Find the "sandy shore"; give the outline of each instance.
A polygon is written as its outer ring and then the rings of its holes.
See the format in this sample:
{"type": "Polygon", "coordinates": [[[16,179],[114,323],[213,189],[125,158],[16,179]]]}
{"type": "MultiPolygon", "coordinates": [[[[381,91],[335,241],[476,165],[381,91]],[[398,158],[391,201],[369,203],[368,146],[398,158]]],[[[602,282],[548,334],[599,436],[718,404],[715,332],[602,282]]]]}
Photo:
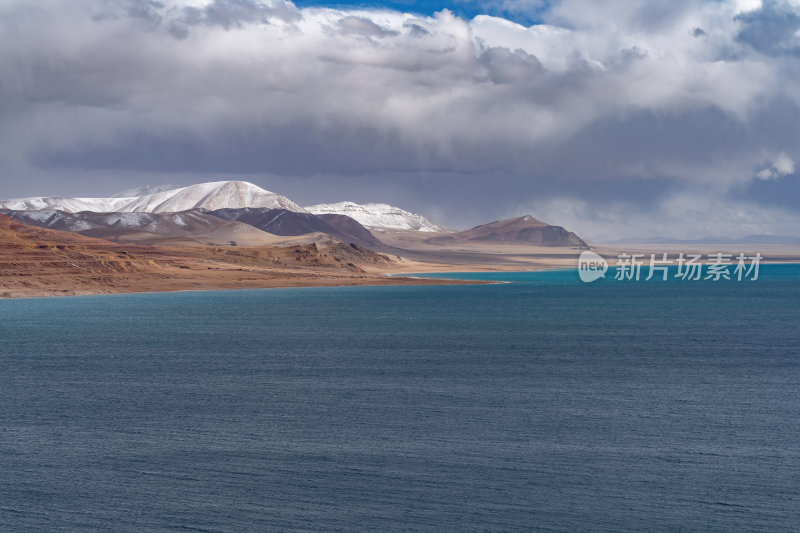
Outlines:
{"type": "MultiPolygon", "coordinates": [[[[228,246],[140,246],[119,244],[71,233],[29,227],[0,216],[0,297],[10,298],[120,293],[296,287],[471,284],[476,282],[404,277],[403,274],[462,272],[525,271],[576,268],[581,249],[577,248],[485,243],[463,243],[450,247],[428,245],[418,234],[380,235],[387,245],[378,252],[348,244],[238,247],[228,246]]],[[[800,246],[724,246],[704,245],[702,249],[663,245],[596,246],[594,250],[607,258],[613,266],[619,253],[677,253],[681,251],[697,253],[762,253],[765,262],[800,262],[800,246]]]]}
{"type": "MultiPolygon", "coordinates": [[[[329,258],[324,250],[307,256],[296,252],[308,252],[307,247],[223,250],[203,248],[174,250],[161,248],[143,249],[128,247],[124,250],[83,248],[78,250],[66,247],[61,249],[14,250],[13,260],[0,250],[0,298],[60,296],[122,293],[249,289],[264,288],[380,285],[436,285],[475,282],[422,279],[386,276],[403,272],[391,268],[391,263],[375,264],[349,262],[340,264],[329,258]]],[[[425,270],[422,266],[414,268],[404,264],[410,272],[425,270]]]]}
{"type": "MultiPolygon", "coordinates": [[[[300,259],[293,265],[265,265],[259,254],[266,250],[237,249],[233,257],[226,255],[233,250],[218,250],[183,248],[177,251],[167,249],[125,250],[118,262],[106,258],[98,262],[89,254],[85,254],[82,262],[64,258],[60,262],[49,258],[46,263],[28,260],[10,269],[0,253],[0,297],[9,298],[124,293],[307,287],[471,284],[480,282],[408,277],[420,273],[529,271],[576,268],[579,252],[564,250],[541,250],[536,253],[521,253],[517,250],[508,250],[504,253],[468,251],[442,251],[426,254],[410,252],[416,259],[392,257],[393,261],[382,264],[355,264],[348,266],[314,265],[314,260],[300,259]]],[[[800,262],[800,254],[775,254],[765,258],[764,262],[800,262]]],[[[613,266],[617,250],[598,249],[613,266]]],[[[291,255],[297,248],[269,249],[269,253],[291,255]]]]}

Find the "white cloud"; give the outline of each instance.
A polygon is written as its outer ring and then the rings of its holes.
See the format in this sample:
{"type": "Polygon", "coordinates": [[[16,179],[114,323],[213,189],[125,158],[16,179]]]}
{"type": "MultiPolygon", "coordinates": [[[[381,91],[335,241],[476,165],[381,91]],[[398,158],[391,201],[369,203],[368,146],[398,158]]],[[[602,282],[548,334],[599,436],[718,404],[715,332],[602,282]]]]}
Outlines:
{"type": "Polygon", "coordinates": [[[774,158],[770,165],[756,173],[756,178],[763,180],[768,180],[777,179],[784,176],[792,174],[795,172],[795,162],[783,152],[774,158]]]}
{"type": "Polygon", "coordinates": [[[773,163],[774,168],[780,175],[784,175],[793,174],[795,171],[795,164],[793,160],[787,155],[784,153],[780,153],[773,163]]]}
{"type": "Polygon", "coordinates": [[[755,11],[761,9],[763,4],[762,0],[736,0],[732,3],[734,4],[734,12],[738,14],[739,13],[750,12],[755,11]]]}

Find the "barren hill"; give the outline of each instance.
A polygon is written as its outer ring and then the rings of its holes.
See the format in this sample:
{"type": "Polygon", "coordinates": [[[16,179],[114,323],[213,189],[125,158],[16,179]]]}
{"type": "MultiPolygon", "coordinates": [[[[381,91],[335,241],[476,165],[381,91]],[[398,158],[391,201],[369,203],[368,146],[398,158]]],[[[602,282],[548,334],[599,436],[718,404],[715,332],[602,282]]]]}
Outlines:
{"type": "Polygon", "coordinates": [[[588,248],[586,242],[576,235],[559,226],[550,225],[540,221],[530,215],[511,219],[497,221],[475,227],[469,230],[430,238],[425,241],[430,244],[444,244],[462,242],[478,242],[512,244],[526,244],[550,246],[567,246],[588,248]]]}
{"type": "Polygon", "coordinates": [[[383,276],[383,269],[391,265],[392,259],[357,246],[337,244],[320,247],[316,245],[273,247],[211,247],[207,246],[155,247],[124,245],[73,233],[29,226],[0,214],[0,296],[5,297],[212,289],[364,284],[439,284],[445,281],[421,280],[383,276]]]}

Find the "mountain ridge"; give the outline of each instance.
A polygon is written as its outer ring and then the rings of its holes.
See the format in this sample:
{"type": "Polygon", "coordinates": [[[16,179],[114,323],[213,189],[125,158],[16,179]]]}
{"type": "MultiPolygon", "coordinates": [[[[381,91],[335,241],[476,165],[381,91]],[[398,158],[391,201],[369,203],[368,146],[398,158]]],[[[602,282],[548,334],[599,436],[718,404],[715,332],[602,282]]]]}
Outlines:
{"type": "Polygon", "coordinates": [[[308,236],[315,239],[311,234],[325,234],[334,240],[366,246],[379,247],[384,244],[364,227],[348,217],[335,215],[326,218],[308,213],[298,213],[282,209],[251,208],[210,210],[195,209],[173,213],[124,212],[98,213],[87,211],[75,213],[49,209],[30,211],[0,211],[18,221],[31,226],[78,233],[82,235],[102,238],[117,242],[134,242],[175,244],[168,239],[181,239],[189,243],[193,241],[200,244],[226,244],[240,246],[263,244],[270,245],[277,241],[276,237],[308,236]]]}
{"type": "MultiPolygon", "coordinates": [[[[454,231],[437,224],[420,214],[410,212],[389,204],[375,203],[359,204],[349,201],[303,207],[286,197],[244,181],[219,181],[202,183],[163,191],[166,186],[146,186],[134,192],[151,192],[142,196],[100,198],[33,197],[0,201],[0,211],[12,212],[32,223],[42,224],[35,212],[54,210],[69,213],[177,213],[195,210],[214,212],[223,219],[240,221],[273,235],[292,236],[307,233],[323,233],[344,241],[351,241],[367,246],[380,246],[384,243],[366,228],[381,230],[387,239],[393,234],[409,231],[420,236],[432,235],[426,240],[430,244],[443,244],[461,241],[588,247],[583,239],[559,226],[548,225],[530,216],[493,222],[462,231],[454,231]],[[271,210],[277,211],[271,215],[265,213],[271,210]]],[[[79,221],[71,221],[78,228],[71,231],[84,231],[79,221]]]]}
{"type": "Polygon", "coordinates": [[[247,224],[222,219],[197,209],[175,213],[117,212],[113,213],[102,213],[86,212],[70,213],[58,210],[20,211],[3,211],[6,215],[29,226],[76,233],[86,236],[101,238],[115,242],[131,242],[173,244],[180,242],[209,245],[215,244],[258,245],[270,245],[275,240],[273,236],[247,224]]]}

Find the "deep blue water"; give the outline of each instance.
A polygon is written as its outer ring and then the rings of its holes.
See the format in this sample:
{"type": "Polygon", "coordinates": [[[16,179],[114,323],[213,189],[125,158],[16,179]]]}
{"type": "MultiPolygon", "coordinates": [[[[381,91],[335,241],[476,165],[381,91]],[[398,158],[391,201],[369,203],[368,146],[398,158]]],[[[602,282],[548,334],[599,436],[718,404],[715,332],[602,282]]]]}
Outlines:
{"type": "Polygon", "coordinates": [[[468,286],[288,289],[129,295],[0,301],[0,531],[629,531],[633,530],[790,531],[800,523],[800,267],[765,266],[757,282],[579,283],[575,272],[478,275],[514,283],[468,286]]]}

